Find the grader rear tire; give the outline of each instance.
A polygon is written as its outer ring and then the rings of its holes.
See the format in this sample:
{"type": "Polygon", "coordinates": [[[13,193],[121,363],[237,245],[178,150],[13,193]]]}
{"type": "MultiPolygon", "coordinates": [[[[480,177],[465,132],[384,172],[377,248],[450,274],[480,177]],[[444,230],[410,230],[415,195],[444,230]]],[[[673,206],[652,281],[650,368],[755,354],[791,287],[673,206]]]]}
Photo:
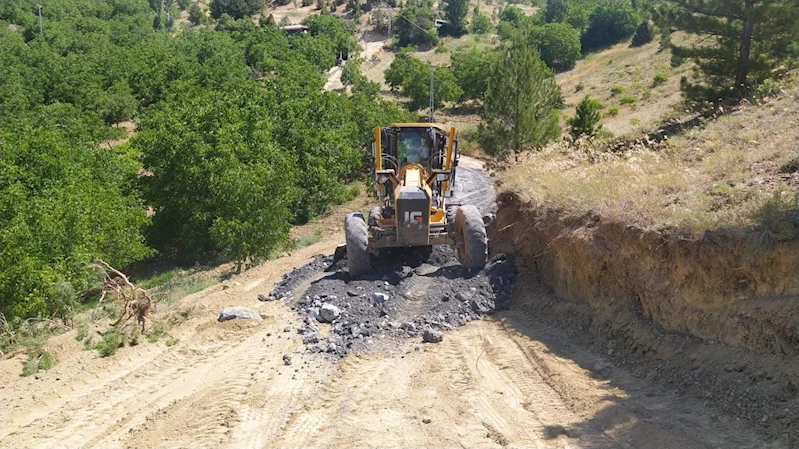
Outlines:
{"type": "Polygon", "coordinates": [[[345,216],[345,222],[344,222],[347,251],[348,270],[351,278],[355,279],[371,271],[371,265],[370,256],[368,248],[368,230],[362,214],[358,213],[352,213],[345,216]]]}
{"type": "Polygon", "coordinates": [[[486,230],[480,213],[475,206],[469,205],[459,207],[456,213],[455,221],[457,244],[457,253],[458,259],[461,265],[469,269],[481,269],[485,266],[487,259],[488,246],[486,230]]]}

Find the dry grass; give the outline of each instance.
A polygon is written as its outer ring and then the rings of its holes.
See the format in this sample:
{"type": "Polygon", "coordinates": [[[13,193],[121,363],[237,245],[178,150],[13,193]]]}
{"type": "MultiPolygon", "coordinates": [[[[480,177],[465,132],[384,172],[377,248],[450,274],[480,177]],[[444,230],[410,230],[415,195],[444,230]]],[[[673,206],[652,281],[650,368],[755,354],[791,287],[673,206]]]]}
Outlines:
{"type": "Polygon", "coordinates": [[[709,230],[743,230],[757,228],[768,232],[767,240],[795,238],[796,226],[785,221],[794,219],[798,208],[799,175],[797,157],[799,153],[799,127],[797,123],[796,83],[785,94],[764,104],[747,106],[671,140],[659,151],[640,149],[619,155],[599,152],[593,145],[571,146],[560,143],[532,156],[500,176],[505,179],[504,189],[517,192],[535,206],[542,206],[561,211],[565,216],[578,217],[590,212],[599,214],[603,219],[657,229],[669,229],[697,234],[709,230]]]}
{"type": "MultiPolygon", "coordinates": [[[[576,104],[586,95],[599,100],[606,106],[604,124],[605,128],[618,136],[636,134],[641,128],[647,129],[656,125],[664,114],[669,113],[671,107],[680,102],[679,83],[680,77],[689,73],[691,65],[687,63],[677,68],[672,68],[670,64],[671,57],[669,51],[659,51],[659,44],[657,39],[651,43],[639,48],[631,48],[628,43],[623,43],[601,52],[589,54],[577,63],[574,69],[560,74],[556,78],[563,91],[564,98],[567,106],[562,112],[564,117],[573,115],[576,104]],[[621,100],[626,97],[634,97],[637,101],[632,104],[623,104],[621,100]],[[619,110],[618,115],[612,116],[606,112],[616,106],[619,110]],[[659,80],[656,86],[655,79],[657,74],[666,75],[667,81],[659,80]],[[612,89],[618,86],[624,89],[622,94],[613,94],[612,89]]],[[[674,36],[675,41],[679,41],[679,36],[674,36]]]]}

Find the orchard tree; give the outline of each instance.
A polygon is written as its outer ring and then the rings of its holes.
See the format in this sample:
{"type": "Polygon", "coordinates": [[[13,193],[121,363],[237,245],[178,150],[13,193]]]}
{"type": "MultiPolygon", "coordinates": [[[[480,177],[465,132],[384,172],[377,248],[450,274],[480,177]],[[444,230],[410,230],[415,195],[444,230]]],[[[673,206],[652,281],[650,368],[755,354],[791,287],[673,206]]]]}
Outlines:
{"type": "Polygon", "coordinates": [[[427,65],[419,59],[414,57],[408,51],[401,51],[394,59],[389,67],[384,73],[384,77],[386,82],[392,91],[396,91],[400,89],[405,81],[413,75],[420,72],[425,72],[429,73],[429,69],[427,65]]]}
{"type": "Polygon", "coordinates": [[[296,164],[292,155],[280,149],[272,139],[272,123],[256,86],[250,85],[220,91],[186,86],[184,91],[177,92],[175,101],[159,105],[140,120],[140,129],[130,143],[142,155],[143,167],[153,175],[140,178],[141,187],[148,204],[155,210],[151,240],[161,248],[175,249],[184,261],[196,261],[209,251],[215,251],[241,263],[251,257],[265,256],[277,245],[284,242],[292,215],[290,206],[297,192],[293,183],[286,181],[295,177],[296,164]]]}
{"type": "Polygon", "coordinates": [[[265,5],[265,0],[212,0],[210,4],[210,10],[212,18],[219,19],[223,14],[227,14],[235,19],[239,19],[251,16],[261,11],[265,5]]]}
{"type": "Polygon", "coordinates": [[[787,60],[796,59],[799,54],[795,39],[799,32],[799,2],[792,0],[663,0],[657,9],[659,24],[703,38],[686,45],[672,45],[672,52],[676,57],[693,59],[704,78],[701,85],[684,84],[688,96],[703,97],[714,100],[731,92],[741,95],[751,86],[775,75],[773,70],[787,60]]]}
{"type": "Polygon", "coordinates": [[[486,15],[481,13],[477,13],[474,17],[472,21],[470,31],[475,34],[485,34],[491,31],[493,25],[490,18],[486,15]]]}
{"type": "Polygon", "coordinates": [[[491,49],[477,48],[473,47],[468,50],[456,52],[452,54],[451,59],[452,70],[463,93],[462,99],[467,100],[482,100],[486,93],[492,62],[497,59],[497,52],[491,49]]]}
{"type": "Polygon", "coordinates": [[[563,22],[566,18],[568,11],[569,6],[566,0],[547,0],[546,7],[545,15],[545,19],[547,23],[559,22],[563,22]]]}
{"type": "Polygon", "coordinates": [[[508,47],[502,49],[497,61],[492,66],[482,114],[483,121],[478,130],[478,141],[487,153],[503,158],[511,151],[517,158],[521,152],[539,148],[559,136],[561,131],[559,120],[558,108],[562,105],[562,95],[553,73],[540,58],[538,51],[528,45],[528,36],[520,36],[508,47]]]}
{"type": "Polygon", "coordinates": [[[551,68],[558,72],[560,72],[572,69],[581,55],[580,32],[567,23],[549,23],[543,26],[533,27],[530,31],[530,44],[538,48],[542,60],[551,68]]]}
{"type": "Polygon", "coordinates": [[[433,45],[437,44],[439,39],[435,26],[435,15],[432,8],[432,2],[429,0],[409,0],[406,5],[394,19],[393,26],[398,38],[398,44],[402,47],[413,45],[433,45]]]}

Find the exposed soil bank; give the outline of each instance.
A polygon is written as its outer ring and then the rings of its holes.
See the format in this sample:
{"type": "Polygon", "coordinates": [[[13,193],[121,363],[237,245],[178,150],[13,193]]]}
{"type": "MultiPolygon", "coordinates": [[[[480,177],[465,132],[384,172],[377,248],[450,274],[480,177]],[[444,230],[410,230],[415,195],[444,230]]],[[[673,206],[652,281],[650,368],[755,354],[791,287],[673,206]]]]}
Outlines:
{"type": "Polygon", "coordinates": [[[562,297],[583,300],[602,310],[639,313],[666,330],[684,332],[706,340],[713,340],[767,354],[799,356],[799,242],[779,243],[768,249],[758,248],[745,238],[709,233],[698,240],[669,237],[616,223],[603,223],[592,217],[579,222],[565,223],[554,213],[530,211],[514,195],[506,194],[502,196],[492,241],[495,250],[506,252],[514,249],[530,260],[541,280],[562,297]]]}
{"type": "Polygon", "coordinates": [[[689,241],[588,218],[578,222],[563,222],[554,212],[533,210],[512,193],[500,195],[497,216],[489,235],[492,251],[514,253],[520,273],[510,310],[525,302],[536,316],[583,338],[585,344],[605,351],[613,362],[640,376],[705,402],[722,413],[737,417],[773,439],[782,441],[795,448],[799,443],[799,363],[799,242],[790,242],[757,251],[745,240],[721,235],[707,235],[698,240],[689,241]],[[554,291],[555,295],[530,294],[517,288],[542,284],[554,291]]]}

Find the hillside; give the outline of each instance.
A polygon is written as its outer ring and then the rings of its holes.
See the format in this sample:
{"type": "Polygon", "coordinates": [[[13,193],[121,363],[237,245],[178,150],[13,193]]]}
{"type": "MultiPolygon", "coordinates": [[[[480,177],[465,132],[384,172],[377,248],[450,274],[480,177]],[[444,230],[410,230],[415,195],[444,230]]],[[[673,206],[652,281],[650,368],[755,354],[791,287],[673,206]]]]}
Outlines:
{"type": "MultiPolygon", "coordinates": [[[[709,230],[761,235],[764,240],[794,239],[797,235],[790,221],[795,218],[799,180],[797,149],[799,134],[796,119],[798,111],[796,82],[791,82],[780,95],[731,109],[708,120],[694,120],[663,143],[632,145],[630,150],[617,154],[602,151],[602,144],[586,144],[573,148],[556,144],[539,153],[529,154],[522,163],[503,174],[504,190],[516,192],[533,205],[558,211],[566,217],[581,217],[595,213],[604,220],[626,223],[644,228],[697,235],[709,230]]],[[[661,109],[668,109],[670,96],[652,106],[661,109]]]]}

